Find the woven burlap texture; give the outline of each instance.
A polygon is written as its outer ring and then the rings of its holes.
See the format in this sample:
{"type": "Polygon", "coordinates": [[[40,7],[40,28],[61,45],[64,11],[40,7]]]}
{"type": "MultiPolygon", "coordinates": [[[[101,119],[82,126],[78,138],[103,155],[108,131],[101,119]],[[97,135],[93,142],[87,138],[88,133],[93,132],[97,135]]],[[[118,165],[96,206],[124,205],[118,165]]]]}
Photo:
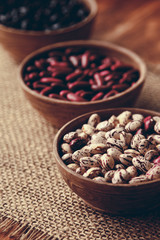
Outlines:
{"type": "MultiPolygon", "coordinates": [[[[63,180],[59,172],[52,152],[53,140],[57,131],[42,117],[32,107],[26,99],[19,85],[17,78],[18,65],[8,56],[7,52],[0,46],[0,63],[0,125],[0,213],[5,226],[5,217],[22,226],[28,226],[32,231],[39,230],[51,239],[81,240],[94,239],[138,239],[142,240],[151,239],[160,239],[160,219],[158,210],[153,213],[145,215],[131,217],[111,216],[105,213],[99,212],[87,206],[77,195],[72,192],[63,180]]],[[[139,100],[137,106],[142,107],[146,106],[158,111],[158,100],[151,99],[159,92],[156,87],[154,92],[148,87],[150,82],[157,83],[159,79],[155,75],[149,71],[146,84],[139,100]]],[[[25,239],[26,232],[21,231],[16,239],[25,239]]],[[[50,239],[41,235],[41,237],[30,236],[28,239],[50,239]]]]}

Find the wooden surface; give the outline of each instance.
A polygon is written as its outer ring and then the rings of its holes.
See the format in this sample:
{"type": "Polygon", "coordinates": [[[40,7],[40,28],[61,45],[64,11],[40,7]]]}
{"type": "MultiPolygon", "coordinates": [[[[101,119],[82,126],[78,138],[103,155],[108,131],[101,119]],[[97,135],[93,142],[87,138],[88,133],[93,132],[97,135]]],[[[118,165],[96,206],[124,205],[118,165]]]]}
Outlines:
{"type": "Polygon", "coordinates": [[[123,1],[117,0],[98,0],[99,11],[93,36],[94,39],[99,39],[111,41],[131,49],[137,53],[142,57],[148,62],[155,63],[160,63],[160,23],[160,1],[156,0],[136,0],[132,1],[122,0],[123,1]]]}
{"type": "MultiPolygon", "coordinates": [[[[124,0],[97,0],[99,10],[92,38],[95,39],[107,40],[120,45],[128,48],[134,51],[140,55],[147,63],[153,63],[159,65],[160,63],[160,13],[160,0],[136,0],[132,1],[124,0]]],[[[7,236],[0,234],[0,238],[5,240],[12,239],[7,236]]]]}

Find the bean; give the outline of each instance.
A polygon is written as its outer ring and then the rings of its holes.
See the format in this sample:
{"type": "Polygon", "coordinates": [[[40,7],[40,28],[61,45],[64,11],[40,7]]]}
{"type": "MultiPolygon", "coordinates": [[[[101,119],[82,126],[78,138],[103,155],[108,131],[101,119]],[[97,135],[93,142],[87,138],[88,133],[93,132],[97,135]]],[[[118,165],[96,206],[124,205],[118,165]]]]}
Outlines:
{"type": "Polygon", "coordinates": [[[35,60],[34,64],[37,68],[42,70],[48,65],[45,59],[38,59],[40,60],[35,60]]]}
{"type": "Polygon", "coordinates": [[[33,88],[35,89],[39,89],[40,90],[46,88],[44,87],[48,87],[48,85],[43,84],[38,81],[37,83],[37,81],[33,83],[33,88]]]}
{"type": "Polygon", "coordinates": [[[128,84],[116,84],[112,86],[112,88],[113,90],[122,91],[126,90],[129,86],[128,84]]]}
{"type": "Polygon", "coordinates": [[[39,0],[32,2],[28,0],[23,1],[5,1],[4,4],[0,3],[0,7],[1,11],[0,16],[0,24],[17,29],[33,31],[42,31],[46,32],[59,29],[68,27],[80,22],[87,17],[89,13],[88,9],[84,3],[79,1],[75,1],[69,0],[68,1],[62,0],[60,2],[57,0],[53,0],[43,1],[39,0]]]}
{"type": "Polygon", "coordinates": [[[99,73],[95,73],[94,76],[95,83],[99,86],[102,86],[104,81],[104,80],[100,75],[99,73]]]}
{"type": "Polygon", "coordinates": [[[104,70],[108,69],[109,65],[106,63],[103,64],[98,67],[98,70],[104,70]]]}
{"type": "Polygon", "coordinates": [[[84,139],[79,138],[81,137],[76,137],[78,138],[74,138],[72,141],[71,139],[70,146],[73,151],[75,151],[82,148],[82,147],[86,145],[86,140],[84,139]]]}
{"type": "Polygon", "coordinates": [[[78,82],[77,81],[73,83],[68,83],[67,85],[69,90],[74,91],[81,89],[85,89],[88,88],[86,89],[90,88],[90,84],[89,83],[84,81],[78,82]]]}
{"type": "Polygon", "coordinates": [[[111,69],[112,71],[123,72],[130,70],[132,67],[128,65],[125,65],[121,63],[117,63],[113,65],[112,64],[111,69]]]}
{"type": "Polygon", "coordinates": [[[104,91],[110,89],[114,83],[114,81],[111,81],[107,82],[107,84],[101,86],[94,84],[91,86],[91,89],[94,91],[104,91]]]}
{"type": "Polygon", "coordinates": [[[107,76],[110,72],[111,71],[105,70],[103,71],[102,71],[98,74],[103,77],[107,76]]]}
{"type": "Polygon", "coordinates": [[[60,96],[66,98],[67,94],[71,92],[68,90],[61,90],[59,93],[60,96]]]}
{"type": "Polygon", "coordinates": [[[93,179],[96,177],[97,181],[110,182],[114,184],[123,184],[125,183],[134,184],[160,178],[160,155],[159,146],[160,138],[158,133],[154,129],[156,124],[160,122],[160,121],[155,121],[158,118],[155,116],[153,130],[151,134],[145,132],[145,135],[137,134],[137,129],[143,127],[145,121],[152,119],[149,116],[145,118],[140,114],[134,114],[130,111],[124,111],[117,116],[113,115],[107,119],[102,121],[99,115],[95,113],[88,118],[88,121],[76,130],[67,134],[63,138],[63,142],[61,146],[62,160],[71,163],[76,163],[80,168],[76,172],[86,177],[93,179]],[[137,125],[131,127],[133,123],[137,125]],[[132,131],[132,134],[127,130],[132,131]]]}
{"type": "Polygon", "coordinates": [[[103,92],[100,92],[96,94],[91,98],[91,101],[96,101],[102,99],[104,94],[103,92]]]}
{"type": "Polygon", "coordinates": [[[89,57],[90,53],[91,52],[87,51],[81,56],[81,64],[82,68],[86,68],[88,66],[89,62],[89,57]]]}
{"type": "Polygon", "coordinates": [[[85,99],[79,96],[78,96],[75,94],[71,92],[70,92],[68,93],[67,93],[66,97],[69,101],[82,102],[87,101],[85,99]]]}
{"type": "Polygon", "coordinates": [[[85,177],[93,179],[94,178],[100,175],[101,173],[101,168],[97,167],[93,167],[89,169],[82,175],[85,177]]]}
{"type": "Polygon", "coordinates": [[[51,92],[52,94],[52,87],[48,86],[50,87],[46,86],[48,87],[43,88],[40,92],[41,95],[45,95],[46,96],[50,94],[51,92]]]}
{"type": "Polygon", "coordinates": [[[40,79],[40,82],[45,83],[63,83],[63,80],[57,78],[49,77],[44,77],[40,79]]]}
{"type": "Polygon", "coordinates": [[[119,93],[117,92],[119,91],[113,90],[110,91],[102,97],[104,98],[102,99],[110,98],[108,97],[114,96],[119,93]]]}
{"type": "Polygon", "coordinates": [[[70,55],[69,60],[74,67],[78,67],[79,63],[79,60],[77,56],[71,56],[70,55]]]}
{"type": "Polygon", "coordinates": [[[50,93],[48,96],[49,98],[53,98],[61,100],[65,100],[67,99],[63,97],[58,94],[54,93],[50,93]]]}
{"type": "Polygon", "coordinates": [[[105,76],[104,81],[106,81],[106,82],[111,80],[115,80],[114,81],[119,79],[120,78],[119,74],[111,73],[112,74],[107,74],[109,75],[105,76]]]}
{"type": "Polygon", "coordinates": [[[65,81],[72,81],[76,78],[77,78],[82,75],[82,71],[79,69],[75,70],[77,71],[71,73],[68,75],[67,75],[65,79],[67,80],[65,81]]]}
{"type": "Polygon", "coordinates": [[[24,81],[27,85],[27,86],[36,91],[40,89],[40,94],[47,95],[53,93],[52,97],[56,94],[60,94],[61,97],[66,98],[66,100],[79,102],[84,101],[95,101],[103,99],[104,100],[113,96],[114,96],[130,87],[135,80],[134,75],[138,76],[139,72],[137,70],[115,58],[105,57],[100,54],[85,48],[78,49],[79,48],[61,48],[57,50],[50,50],[48,53],[40,55],[30,64],[26,68],[24,72],[24,81]],[[121,81],[125,77],[131,80],[123,83],[121,81]],[[44,83],[44,87],[40,84],[38,89],[37,87],[39,83],[44,83]],[[62,92],[67,89],[70,92],[62,92]],[[37,82],[36,85],[32,83],[37,82]]]}

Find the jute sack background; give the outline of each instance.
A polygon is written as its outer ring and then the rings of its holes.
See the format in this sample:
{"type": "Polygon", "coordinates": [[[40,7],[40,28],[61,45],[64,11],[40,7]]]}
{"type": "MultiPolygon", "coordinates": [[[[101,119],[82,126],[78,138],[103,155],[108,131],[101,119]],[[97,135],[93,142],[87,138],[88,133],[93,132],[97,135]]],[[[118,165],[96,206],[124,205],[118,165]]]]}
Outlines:
{"type": "MultiPolygon", "coordinates": [[[[0,46],[0,214],[1,218],[0,223],[0,232],[9,233],[16,239],[43,240],[51,239],[60,240],[117,239],[124,239],[156,240],[160,239],[160,209],[144,215],[131,217],[111,216],[105,213],[99,212],[89,207],[75,194],[70,190],[63,180],[57,168],[52,151],[53,139],[58,129],[55,129],[33,109],[24,96],[17,81],[17,66],[14,61],[10,58],[7,52],[0,46]]],[[[148,72],[146,83],[141,95],[136,104],[137,107],[152,109],[160,111],[160,96],[159,92],[160,86],[160,70],[151,65],[148,72]]]]}

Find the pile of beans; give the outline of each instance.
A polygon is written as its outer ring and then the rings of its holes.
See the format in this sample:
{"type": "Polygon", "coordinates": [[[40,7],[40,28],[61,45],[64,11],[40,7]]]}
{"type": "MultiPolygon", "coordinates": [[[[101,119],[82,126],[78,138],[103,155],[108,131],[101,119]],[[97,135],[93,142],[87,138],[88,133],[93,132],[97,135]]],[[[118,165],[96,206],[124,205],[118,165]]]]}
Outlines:
{"type": "Polygon", "coordinates": [[[75,0],[37,0],[33,1],[27,0],[8,0],[6,1],[1,1],[0,6],[0,24],[10,27],[18,29],[27,30],[42,31],[46,31],[55,30],[66,27],[71,26],[81,21],[88,16],[89,12],[85,5],[79,1],[75,0]]]}
{"type": "Polygon", "coordinates": [[[84,48],[67,48],[63,49],[59,49],[51,51],[38,57],[31,62],[24,70],[23,78],[26,85],[35,91],[50,98],[54,98],[63,100],[72,101],[82,102],[87,101],[94,101],[108,98],[117,94],[127,89],[133,85],[139,78],[139,71],[132,66],[125,63],[114,57],[104,56],[96,51],[84,48]]]}
{"type": "Polygon", "coordinates": [[[156,179],[160,179],[160,117],[156,116],[153,117],[149,116],[145,117],[141,114],[133,114],[129,111],[124,111],[117,116],[113,115],[107,120],[101,121],[100,116],[96,113],[91,115],[88,120],[87,123],[83,124],[81,128],[63,135],[63,141],[61,144],[61,150],[62,154],[61,157],[63,161],[67,166],[69,168],[79,174],[99,182],[109,182],[115,184],[120,184],[127,183],[131,184],[148,181],[156,179]]]}

